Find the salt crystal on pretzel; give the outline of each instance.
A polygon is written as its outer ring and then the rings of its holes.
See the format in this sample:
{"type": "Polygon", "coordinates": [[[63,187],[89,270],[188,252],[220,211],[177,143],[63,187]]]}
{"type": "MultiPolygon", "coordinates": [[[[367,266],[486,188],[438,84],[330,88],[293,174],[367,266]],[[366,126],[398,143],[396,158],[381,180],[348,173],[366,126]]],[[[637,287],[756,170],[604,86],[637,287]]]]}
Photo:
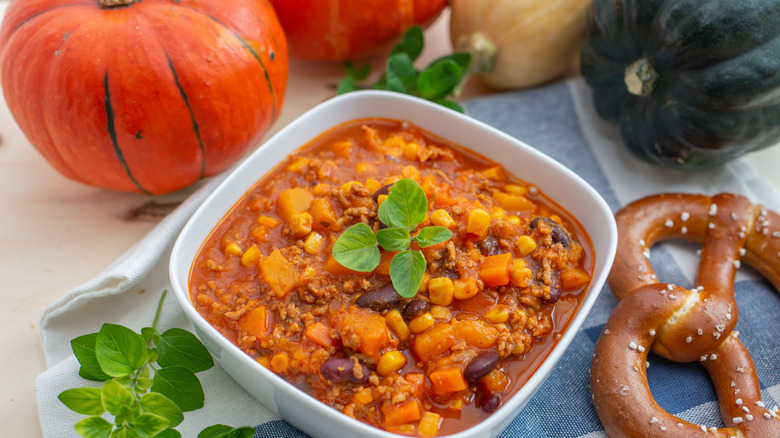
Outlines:
{"type": "Polygon", "coordinates": [[[690,194],[664,194],[647,197],[630,204],[616,214],[619,239],[618,251],[608,281],[611,289],[620,302],[609,319],[601,336],[597,343],[591,366],[591,389],[597,413],[610,437],[780,437],[780,421],[775,411],[766,409],[761,399],[760,388],[752,358],[734,330],[738,318],[733,286],[737,270],[744,261],[766,277],[780,291],[780,220],[780,216],[738,195],[724,193],[712,197],[690,194]],[[649,351],[676,362],[700,361],[712,378],[721,407],[721,415],[727,427],[721,429],[693,424],[665,412],[653,398],[647,382],[646,364],[649,351]],[[703,244],[696,289],[691,290],[658,282],[649,260],[649,249],[657,242],[669,239],[682,239],[703,244]],[[648,346],[640,351],[625,345],[648,346]],[[675,223],[669,217],[680,217],[680,223],[675,223]],[[653,421],[638,421],[649,416],[653,421]]]}

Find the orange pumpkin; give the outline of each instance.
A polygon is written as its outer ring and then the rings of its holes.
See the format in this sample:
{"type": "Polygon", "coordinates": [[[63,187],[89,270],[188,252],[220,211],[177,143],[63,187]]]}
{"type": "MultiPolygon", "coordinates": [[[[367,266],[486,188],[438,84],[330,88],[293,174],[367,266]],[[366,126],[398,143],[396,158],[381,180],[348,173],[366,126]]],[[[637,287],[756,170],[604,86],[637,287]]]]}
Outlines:
{"type": "Polygon", "coordinates": [[[291,54],[302,59],[326,61],[341,61],[374,53],[394,42],[410,27],[415,24],[426,25],[433,21],[447,5],[448,0],[271,0],[288,38],[291,54]]]}
{"type": "Polygon", "coordinates": [[[63,175],[83,183],[118,190],[154,194],[172,192],[228,168],[258,142],[281,112],[288,73],[287,42],[271,5],[263,0],[28,0],[11,2],[0,29],[0,71],[4,96],[12,114],[32,145],[63,175]]]}

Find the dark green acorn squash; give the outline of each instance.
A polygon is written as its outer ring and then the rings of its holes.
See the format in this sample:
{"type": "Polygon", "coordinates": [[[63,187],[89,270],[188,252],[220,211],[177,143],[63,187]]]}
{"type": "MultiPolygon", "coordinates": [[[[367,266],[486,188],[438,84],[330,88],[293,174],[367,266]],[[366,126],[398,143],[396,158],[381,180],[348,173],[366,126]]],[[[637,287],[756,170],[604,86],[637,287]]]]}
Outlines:
{"type": "Polygon", "coordinates": [[[780,0],[595,0],[587,20],[587,36],[581,51],[582,75],[592,88],[595,105],[601,118],[620,125],[621,136],[628,148],[640,158],[666,166],[688,170],[712,168],[749,152],[780,142],[780,0]]]}

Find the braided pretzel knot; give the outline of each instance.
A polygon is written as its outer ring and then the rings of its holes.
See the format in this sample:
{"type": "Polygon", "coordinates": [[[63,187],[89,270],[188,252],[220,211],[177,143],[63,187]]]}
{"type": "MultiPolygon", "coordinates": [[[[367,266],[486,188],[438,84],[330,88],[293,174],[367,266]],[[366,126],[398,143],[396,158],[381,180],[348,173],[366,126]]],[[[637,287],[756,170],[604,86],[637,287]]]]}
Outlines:
{"type": "Polygon", "coordinates": [[[776,412],[766,409],[761,399],[759,382],[751,356],[733,330],[737,322],[738,311],[734,296],[734,278],[742,260],[770,279],[776,290],[780,290],[780,216],[737,195],[723,193],[713,197],[687,194],[664,194],[647,197],[628,205],[616,214],[619,242],[616,258],[608,280],[611,289],[620,302],[611,315],[597,343],[591,366],[591,389],[597,413],[610,437],[780,437],[780,421],[776,412]],[[655,353],[675,362],[700,361],[711,377],[719,400],[721,415],[727,427],[719,429],[691,423],[665,412],[652,397],[647,380],[647,356],[650,349],[655,353]],[[689,290],[670,284],[659,283],[648,259],[649,247],[664,239],[682,239],[703,244],[696,288],[689,290]]]}

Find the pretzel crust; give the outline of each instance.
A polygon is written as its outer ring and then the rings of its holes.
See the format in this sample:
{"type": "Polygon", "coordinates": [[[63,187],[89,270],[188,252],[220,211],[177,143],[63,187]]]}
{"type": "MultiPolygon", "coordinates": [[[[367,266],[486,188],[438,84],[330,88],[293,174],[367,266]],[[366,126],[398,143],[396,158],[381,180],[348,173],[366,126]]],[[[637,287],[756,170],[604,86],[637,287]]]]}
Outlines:
{"type": "Polygon", "coordinates": [[[733,288],[735,273],[742,262],[750,264],[780,290],[780,216],[738,195],[723,193],[712,197],[693,194],[663,194],[647,197],[628,205],[616,214],[619,242],[615,262],[607,282],[619,301],[597,343],[591,365],[591,389],[597,413],[610,437],[780,437],[780,420],[776,412],[766,409],[761,399],[759,382],[751,356],[733,330],[739,316],[733,288]],[[647,382],[647,354],[651,351],[675,362],[700,361],[711,376],[719,401],[725,429],[693,424],[668,413],[654,400],[647,382]],[[680,239],[703,244],[696,288],[690,290],[671,284],[659,283],[649,260],[649,249],[658,242],[670,239],[680,239]]]}

